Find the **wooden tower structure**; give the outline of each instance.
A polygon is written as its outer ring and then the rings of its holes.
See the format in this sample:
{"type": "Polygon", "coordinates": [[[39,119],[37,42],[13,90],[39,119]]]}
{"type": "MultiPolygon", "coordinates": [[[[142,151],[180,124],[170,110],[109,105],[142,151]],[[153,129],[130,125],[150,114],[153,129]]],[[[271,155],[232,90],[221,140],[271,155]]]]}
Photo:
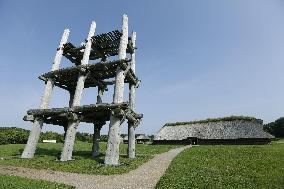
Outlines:
{"type": "Polygon", "coordinates": [[[128,19],[127,15],[123,15],[121,31],[116,30],[95,36],[96,22],[92,22],[87,38],[78,48],[68,41],[70,31],[65,29],[54,59],[51,71],[38,77],[45,82],[45,87],[40,106],[38,109],[29,109],[23,120],[33,122],[33,124],[28,141],[22,154],[21,158],[33,158],[41,131],[43,123],[63,126],[65,131],[65,139],[60,161],[67,161],[72,159],[72,154],[75,138],[77,128],[80,122],[93,123],[94,126],[93,149],[92,155],[95,157],[99,155],[99,143],[100,131],[107,121],[109,121],[109,127],[107,149],[105,157],[105,165],[119,165],[120,127],[127,118],[128,122],[128,154],[129,158],[135,158],[135,135],[134,131],[144,115],[135,113],[134,109],[135,105],[135,91],[140,82],[135,74],[135,54],[136,48],[135,44],[136,38],[136,32],[132,33],[131,37],[128,37],[128,19]],[[54,86],[68,91],[70,95],[69,106],[61,108],[48,108],[51,94],[54,86]],[[97,100],[95,104],[85,105],[80,105],[83,88],[98,87],[97,100]],[[103,103],[102,98],[109,85],[114,85],[113,103],[103,103]],[[62,56],[65,57],[76,66],[59,69],[62,56]],[[129,83],[129,102],[124,102],[123,96],[125,83],[129,83]],[[89,60],[97,60],[98,62],[94,64],[89,64],[89,60]],[[107,60],[112,57],[111,61],[107,60]]]}

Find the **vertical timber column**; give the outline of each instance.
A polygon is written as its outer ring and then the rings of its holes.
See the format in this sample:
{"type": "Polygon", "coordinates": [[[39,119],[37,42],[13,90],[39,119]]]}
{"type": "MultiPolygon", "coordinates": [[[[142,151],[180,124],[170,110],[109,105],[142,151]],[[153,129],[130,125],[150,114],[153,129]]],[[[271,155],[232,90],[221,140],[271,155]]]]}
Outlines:
{"type": "MultiPolygon", "coordinates": [[[[43,121],[39,118],[35,118],[28,140],[28,141],[23,152],[21,156],[21,158],[32,158],[34,155],[39,138],[41,131],[43,123],[43,121]]],[[[59,69],[59,67],[61,60],[63,52],[63,48],[67,41],[70,33],[69,29],[65,29],[63,34],[58,48],[54,59],[51,71],[54,71],[59,69]]],[[[41,99],[41,103],[39,108],[42,109],[47,108],[49,103],[54,84],[53,80],[50,77],[46,82],[46,83],[43,95],[41,99]]]]}
{"type": "Polygon", "coordinates": [[[104,92],[104,87],[100,87],[99,85],[98,90],[97,100],[97,104],[98,104],[102,103],[102,99],[104,92]]]}
{"type": "MultiPolygon", "coordinates": [[[[92,156],[95,157],[99,156],[100,152],[99,154],[99,147],[100,131],[101,129],[104,124],[102,124],[102,123],[98,121],[94,123],[94,128],[93,141],[92,152],[92,156]]],[[[102,99],[104,91],[104,87],[100,87],[100,85],[98,88],[97,103],[98,104],[102,103],[102,99]]]]}
{"type": "Polygon", "coordinates": [[[69,91],[70,98],[69,99],[69,106],[71,109],[72,106],[75,94],[75,91],[73,90],[71,91],[69,91]]]}
{"type": "MultiPolygon", "coordinates": [[[[73,103],[75,92],[76,91],[71,89],[69,92],[69,97],[70,95],[69,102],[69,108],[71,108],[73,103]]],[[[68,124],[66,125],[64,125],[64,139],[65,141],[68,126],[68,124]]]]}
{"type": "Polygon", "coordinates": [[[92,152],[92,156],[95,157],[99,156],[100,152],[99,151],[99,143],[100,135],[100,131],[103,125],[103,124],[99,122],[95,122],[97,123],[94,123],[94,130],[93,141],[92,152]]]}
{"type": "MultiPolygon", "coordinates": [[[[109,126],[108,139],[107,149],[105,159],[105,164],[108,165],[118,165],[119,163],[119,153],[120,137],[119,132],[121,123],[121,119],[117,117],[112,114],[110,117],[110,122],[109,126]]],[[[113,103],[119,103],[123,102],[124,84],[124,79],[125,77],[124,72],[119,66],[116,71],[116,74],[114,90],[113,103]]],[[[125,59],[126,57],[126,52],[128,41],[128,17],[124,13],[122,23],[122,37],[121,35],[119,50],[118,55],[119,59],[125,59]]]]}
{"type": "MultiPolygon", "coordinates": [[[[69,121],[65,139],[63,150],[62,152],[60,161],[67,161],[72,159],[72,155],[74,144],[77,127],[79,125],[80,121],[80,120],[76,119],[78,120],[71,120],[69,121]]],[[[86,44],[85,43],[85,48],[82,60],[81,61],[81,65],[85,65],[88,64],[90,52],[91,51],[92,39],[91,39],[94,35],[96,27],[96,23],[93,21],[91,25],[86,44]]],[[[84,83],[86,78],[86,74],[84,73],[80,73],[78,79],[74,96],[72,103],[72,107],[81,105],[80,104],[82,94],[84,87],[84,83]]]]}
{"type": "MultiPolygon", "coordinates": [[[[135,158],[135,132],[134,123],[129,121],[128,122],[128,157],[131,158],[135,158]]],[[[129,99],[130,109],[134,111],[135,107],[135,85],[133,84],[129,84],[129,99]]],[[[135,52],[136,36],[136,32],[133,32],[132,35],[132,40],[134,51],[131,55],[131,68],[134,74],[135,74],[135,52]]]]}

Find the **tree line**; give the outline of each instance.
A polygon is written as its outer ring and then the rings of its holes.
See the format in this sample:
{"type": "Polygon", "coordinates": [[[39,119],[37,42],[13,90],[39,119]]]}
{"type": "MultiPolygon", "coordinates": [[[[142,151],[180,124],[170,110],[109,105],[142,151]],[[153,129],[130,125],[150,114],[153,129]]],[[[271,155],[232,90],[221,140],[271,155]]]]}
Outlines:
{"type": "MultiPolygon", "coordinates": [[[[29,130],[21,129],[23,128],[9,127],[0,127],[0,145],[7,144],[26,144],[29,136],[29,130]]],[[[264,130],[269,133],[273,135],[277,138],[283,138],[284,136],[284,117],[282,117],[272,122],[264,125],[264,130]]],[[[42,132],[40,136],[39,142],[41,142],[44,140],[48,140],[52,139],[55,140],[60,143],[64,142],[64,134],[60,134],[55,132],[49,131],[45,132],[42,132]]],[[[76,140],[78,141],[87,142],[91,143],[93,139],[93,134],[77,132],[76,135],[76,140]]],[[[100,140],[105,142],[109,139],[107,135],[101,135],[100,140]]],[[[154,135],[150,135],[151,139],[153,139],[154,135]]]]}
{"type": "Polygon", "coordinates": [[[283,138],[284,136],[284,117],[282,117],[273,122],[269,123],[265,125],[264,126],[264,130],[269,133],[273,135],[277,138],[283,138]]]}
{"type": "MultiPolygon", "coordinates": [[[[11,127],[0,127],[0,145],[7,144],[23,144],[27,143],[30,131],[21,128],[11,127]]],[[[64,134],[62,134],[50,131],[46,131],[48,132],[41,132],[39,142],[41,142],[44,140],[55,140],[61,144],[64,140],[64,134]]],[[[93,139],[93,134],[77,132],[76,135],[76,140],[79,141],[85,142],[89,142],[91,143],[93,139]]],[[[103,141],[107,141],[108,137],[107,135],[101,135],[100,140],[103,141]]]]}

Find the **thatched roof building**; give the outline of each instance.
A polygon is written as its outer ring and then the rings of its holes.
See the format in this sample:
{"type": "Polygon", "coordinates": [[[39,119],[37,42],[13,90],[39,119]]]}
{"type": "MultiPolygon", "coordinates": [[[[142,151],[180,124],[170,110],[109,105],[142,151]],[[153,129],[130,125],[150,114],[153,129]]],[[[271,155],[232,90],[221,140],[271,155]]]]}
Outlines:
{"type": "Polygon", "coordinates": [[[229,117],[203,120],[198,121],[186,122],[168,123],[164,125],[154,137],[154,143],[180,143],[203,144],[259,144],[266,143],[270,142],[273,136],[263,131],[263,121],[252,117],[234,116],[229,117]]]}

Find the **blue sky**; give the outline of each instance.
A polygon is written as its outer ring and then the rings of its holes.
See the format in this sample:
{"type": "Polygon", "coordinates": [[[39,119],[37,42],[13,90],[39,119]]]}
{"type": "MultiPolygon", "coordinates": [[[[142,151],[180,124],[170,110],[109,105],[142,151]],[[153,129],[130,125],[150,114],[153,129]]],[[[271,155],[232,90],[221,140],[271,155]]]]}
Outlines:
{"type": "MultiPolygon", "coordinates": [[[[30,129],[31,124],[22,120],[26,110],[38,107],[44,87],[44,83],[36,78],[41,74],[50,71],[55,52],[64,29],[68,27],[71,31],[69,41],[78,45],[86,38],[92,20],[97,21],[97,34],[121,28],[121,17],[124,12],[129,16],[129,29],[137,31],[137,73],[142,82],[137,92],[137,101],[136,110],[144,114],[144,119],[142,123],[137,129],[138,133],[155,134],[165,122],[184,121],[232,115],[248,115],[263,119],[265,123],[273,121],[284,114],[284,79],[283,75],[284,65],[284,1],[276,0],[235,0],[167,1],[163,0],[149,1],[54,1],[26,1],[0,0],[0,66],[1,70],[0,79],[1,118],[0,126],[15,126],[30,129]]],[[[50,107],[58,107],[67,106],[69,98],[68,93],[60,89],[55,88],[51,101],[50,107]]],[[[97,89],[87,89],[83,95],[82,104],[95,103],[97,89]]],[[[85,132],[92,132],[92,124],[81,124],[79,130],[85,132]]],[[[49,130],[61,132],[63,129],[56,126],[44,125],[44,131],[49,130]]],[[[104,100],[111,101],[112,86],[111,87],[104,100]]],[[[61,67],[72,66],[67,60],[63,60],[61,67]]],[[[126,132],[126,125],[122,125],[122,133],[126,132]]],[[[108,125],[103,128],[103,133],[107,133],[108,125]]]]}

